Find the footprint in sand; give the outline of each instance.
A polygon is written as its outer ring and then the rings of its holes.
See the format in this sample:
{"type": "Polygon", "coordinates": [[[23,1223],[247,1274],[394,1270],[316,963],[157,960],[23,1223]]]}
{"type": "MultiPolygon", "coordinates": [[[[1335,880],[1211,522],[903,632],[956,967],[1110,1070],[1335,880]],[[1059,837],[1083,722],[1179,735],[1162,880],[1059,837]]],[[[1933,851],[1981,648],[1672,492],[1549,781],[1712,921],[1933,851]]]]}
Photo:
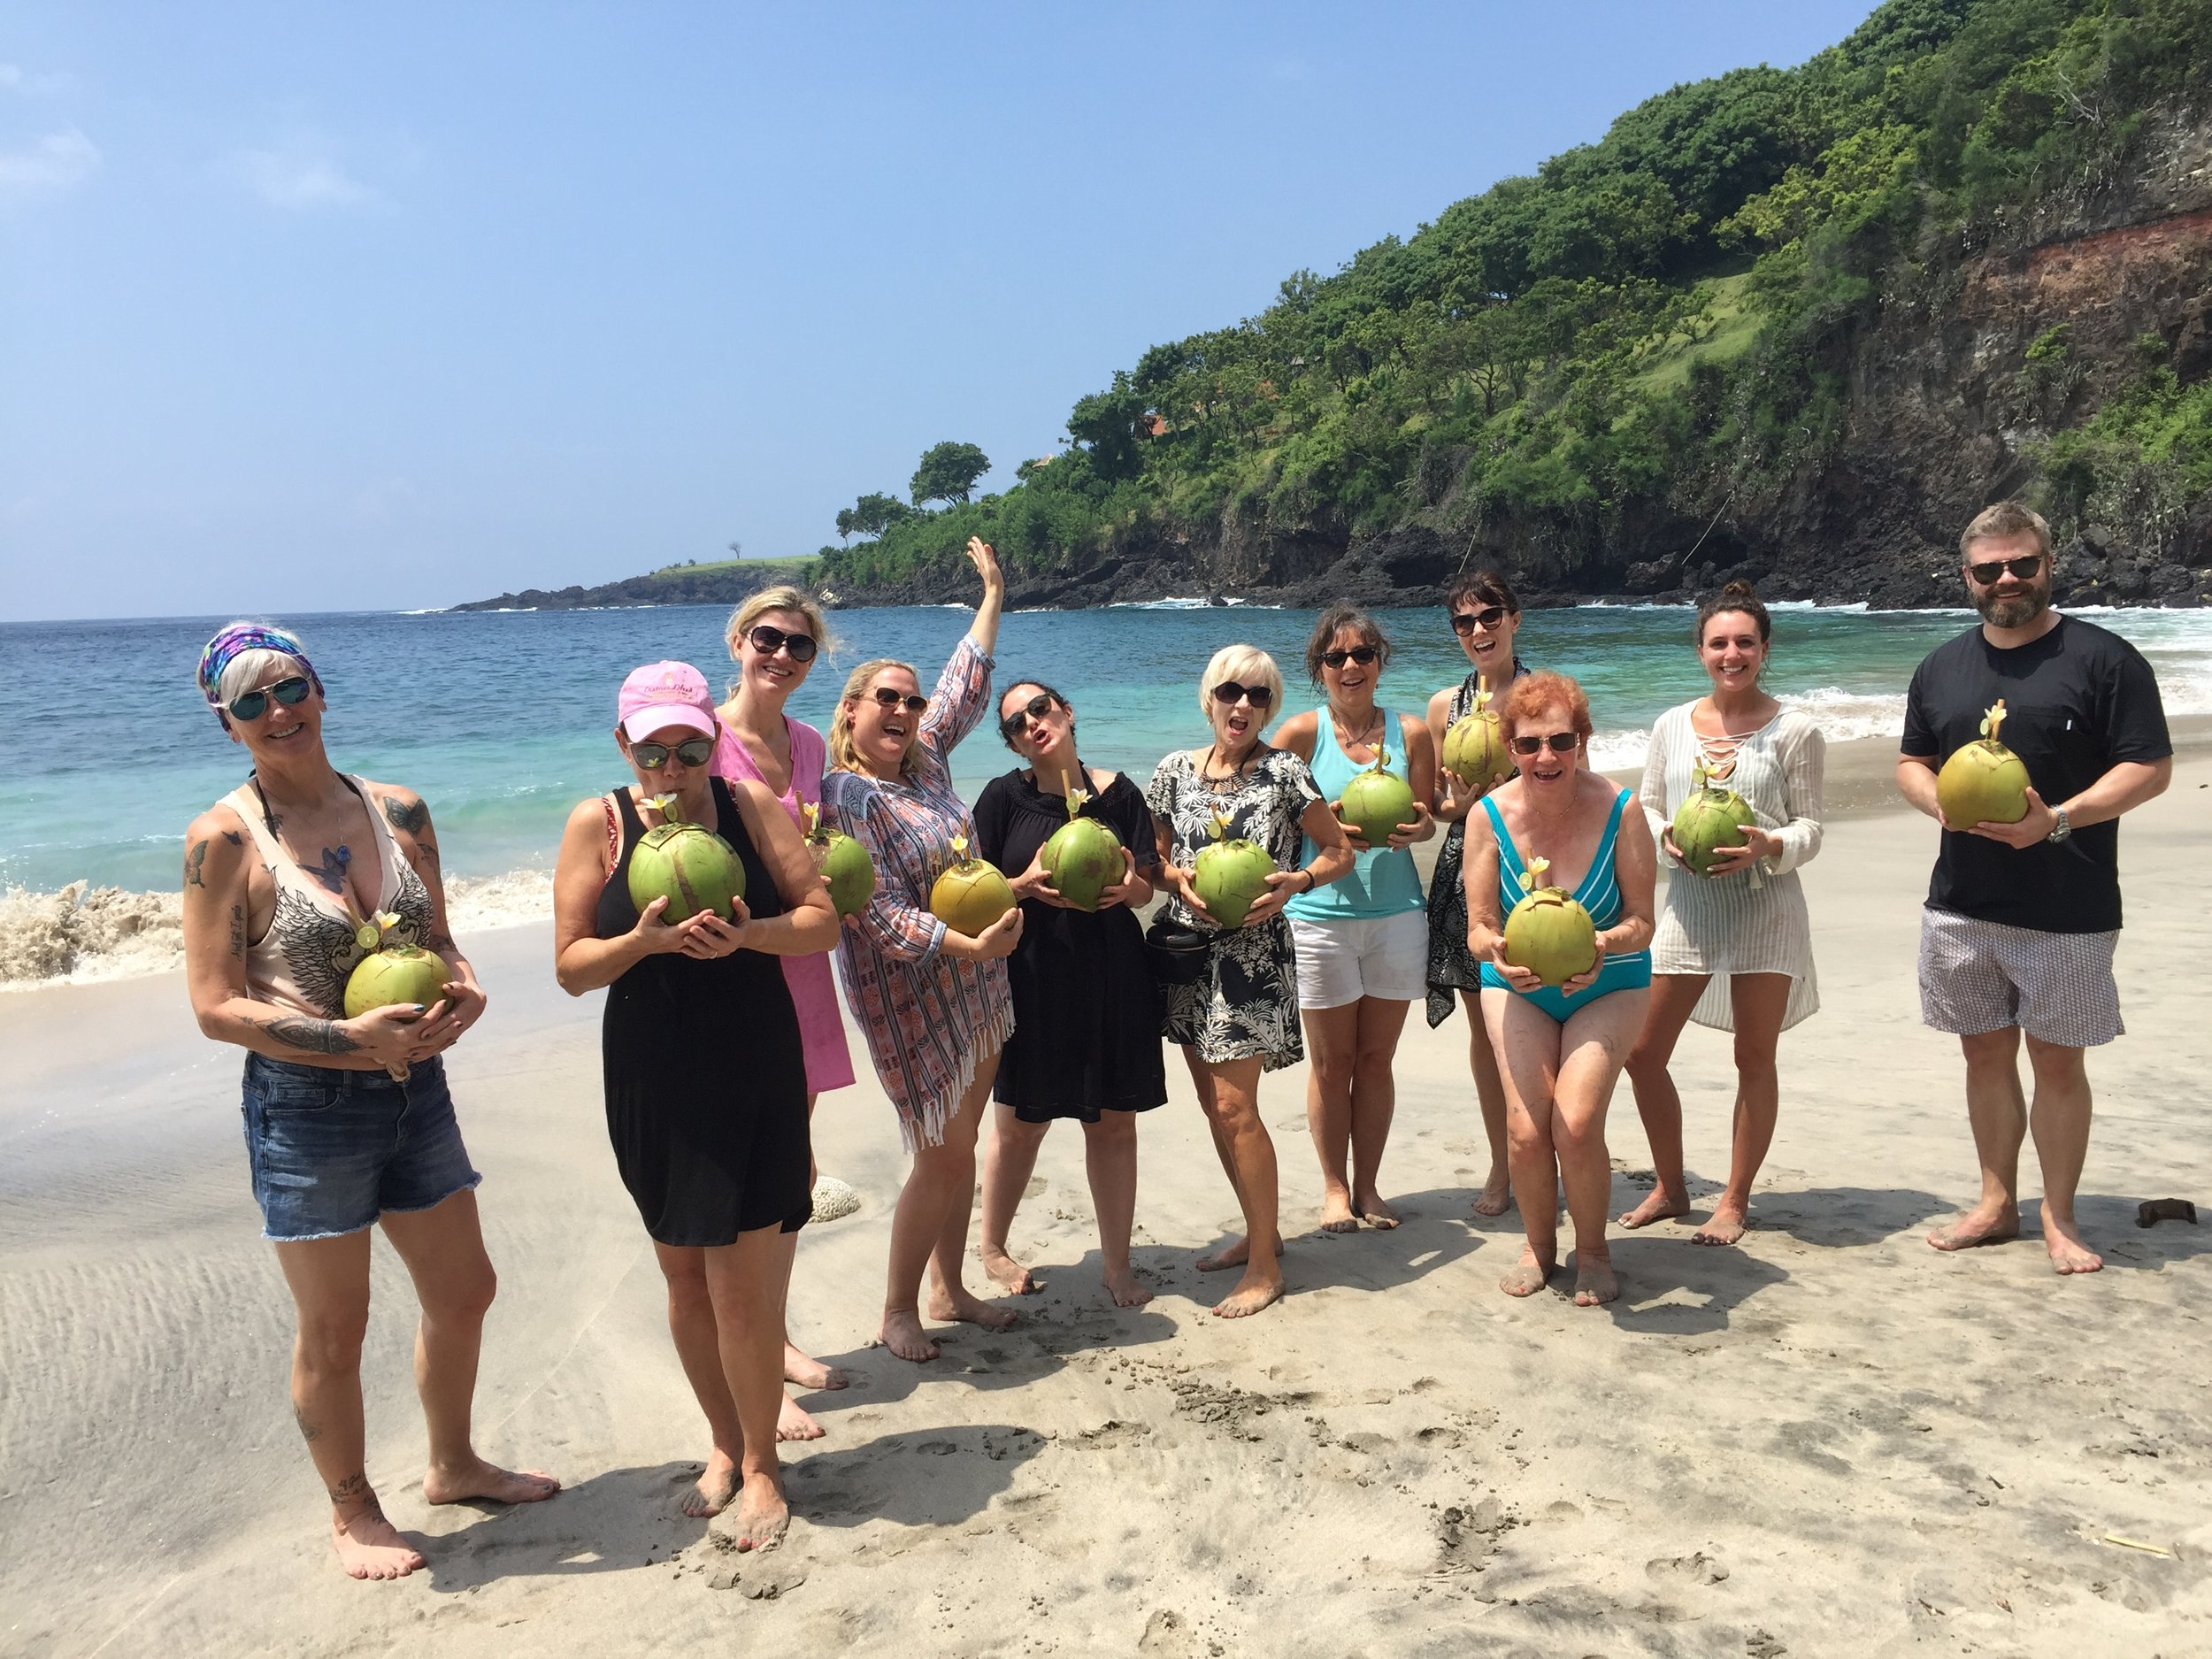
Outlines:
{"type": "Polygon", "coordinates": [[[1674,1579],[1705,1585],[1717,1584],[1729,1578],[1729,1571],[1721,1562],[1701,1550],[1687,1557],[1657,1558],[1647,1562],[1647,1574],[1655,1579],[1674,1579]]]}

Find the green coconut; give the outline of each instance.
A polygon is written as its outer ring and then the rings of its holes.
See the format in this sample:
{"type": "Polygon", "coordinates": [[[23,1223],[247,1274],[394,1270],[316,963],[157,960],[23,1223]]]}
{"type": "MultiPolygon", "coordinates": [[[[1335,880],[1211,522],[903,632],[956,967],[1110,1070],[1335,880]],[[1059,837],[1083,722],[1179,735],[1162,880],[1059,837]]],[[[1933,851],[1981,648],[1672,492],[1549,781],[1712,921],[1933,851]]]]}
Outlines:
{"type": "Polygon", "coordinates": [[[1379,743],[1373,765],[1356,773],[1341,793],[1338,813],[1348,826],[1357,831],[1371,849],[1384,847],[1400,826],[1416,819],[1414,793],[1409,782],[1386,770],[1389,758],[1387,748],[1379,743]]]}
{"type": "Polygon", "coordinates": [[[864,844],[838,830],[820,826],[818,805],[808,802],[802,807],[808,824],[807,843],[841,919],[858,913],[866,908],[875,891],[876,874],[871,856],[864,844]]]}
{"type": "Polygon", "coordinates": [[[1545,985],[1555,987],[1587,971],[1598,962],[1597,930],[1589,912],[1563,888],[1534,885],[1549,865],[1548,859],[1531,857],[1520,879],[1525,893],[1505,921],[1503,957],[1508,964],[1534,972],[1545,985]]]}
{"type": "Polygon", "coordinates": [[[1267,890],[1267,878],[1277,870],[1272,856],[1264,847],[1249,840],[1227,838],[1227,818],[1215,813],[1211,843],[1199,852],[1194,863],[1192,883],[1210,916],[1225,930],[1240,927],[1252,904],[1267,890]]]}
{"type": "Polygon", "coordinates": [[[2000,741],[2000,731],[2007,714],[2001,697],[1987,710],[1979,728],[1982,736],[1955,751],[1944,763],[1937,780],[1938,800],[1946,823],[1954,830],[1965,831],[1982,822],[2009,824],[2020,822],[2027,814],[2026,792],[2032,783],[2024,762],[2000,741]]]}
{"type": "Polygon", "coordinates": [[[1453,724],[1446,733],[1441,753],[1441,764],[1465,788],[1479,794],[1514,773],[1515,766],[1498,714],[1489,709],[1490,693],[1478,689],[1471,710],[1453,724]]]}
{"type": "Polygon", "coordinates": [[[1703,767],[1694,768],[1694,787],[1672,820],[1672,838],[1686,865],[1701,876],[1709,875],[1724,848],[1739,849],[1746,845],[1744,832],[1755,825],[1755,815],[1747,803],[1732,790],[1714,785],[1703,767]]]}
{"type": "Polygon", "coordinates": [[[965,835],[956,835],[950,844],[956,861],[938,876],[932,887],[929,909],[949,928],[970,938],[979,937],[1015,907],[1016,900],[1003,874],[985,860],[964,857],[968,843],[965,835]]]}
{"type": "Polygon", "coordinates": [[[343,1015],[350,1019],[377,1007],[421,1005],[426,1009],[442,1000],[450,976],[449,966],[442,957],[411,942],[393,941],[389,934],[401,918],[390,912],[379,912],[357,930],[357,941],[368,954],[350,971],[343,995],[343,1015]]]}
{"type": "Polygon", "coordinates": [[[1058,895],[1072,907],[1094,913],[1104,890],[1118,884],[1125,872],[1124,847],[1112,828],[1099,819],[1080,816],[1082,806],[1091,798],[1081,789],[1069,789],[1065,799],[1069,821],[1056,829],[1041,850],[1040,860],[1058,895]]]}
{"type": "Polygon", "coordinates": [[[678,924],[703,910],[730,918],[733,901],[744,895],[744,870],[738,854],[726,841],[703,826],[678,819],[678,799],[665,793],[644,802],[660,813],[664,822],[645,833],[631,852],[627,885],[633,902],[641,913],[656,897],[668,900],[662,919],[668,925],[678,924]]]}

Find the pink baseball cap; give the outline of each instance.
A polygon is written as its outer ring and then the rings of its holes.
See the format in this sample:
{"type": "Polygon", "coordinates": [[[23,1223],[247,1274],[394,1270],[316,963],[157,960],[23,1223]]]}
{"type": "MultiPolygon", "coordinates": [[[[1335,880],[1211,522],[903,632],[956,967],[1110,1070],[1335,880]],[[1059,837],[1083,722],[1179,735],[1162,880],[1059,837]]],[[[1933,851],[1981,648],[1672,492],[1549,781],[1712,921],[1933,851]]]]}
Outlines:
{"type": "Polygon", "coordinates": [[[640,741],[671,726],[687,727],[710,737],[718,733],[713,700],[704,676],[694,666],[680,661],[663,661],[636,668],[625,679],[618,695],[617,718],[626,735],[633,741],[640,741]]]}

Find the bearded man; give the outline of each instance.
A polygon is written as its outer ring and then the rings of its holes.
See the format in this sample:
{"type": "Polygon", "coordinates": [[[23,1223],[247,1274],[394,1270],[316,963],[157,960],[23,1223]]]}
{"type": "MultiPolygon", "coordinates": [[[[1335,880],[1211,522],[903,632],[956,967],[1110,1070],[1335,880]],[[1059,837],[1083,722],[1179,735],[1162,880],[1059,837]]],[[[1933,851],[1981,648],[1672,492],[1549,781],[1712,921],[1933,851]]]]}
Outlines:
{"type": "Polygon", "coordinates": [[[2123,1033],[2112,964],[2121,923],[2117,819],[2162,792],[2171,778],[2171,748],[2156,680],[2142,655],[2114,634],[2051,609],[2053,560],[2048,525],[2024,505],[2005,502],[1981,511],[1961,535],[1962,575],[1982,624],[1926,657],[1911,680],[1896,779],[1908,802],[1944,826],[1923,920],[1918,971],[1924,1024],[1959,1036],[1966,1062],[1967,1107],[1981,1170],[1981,1196],[1962,1218],[1928,1235],[1931,1246],[1948,1252],[2019,1236],[2018,1159],[2024,1133],[2032,1133],[2043,1178],[2042,1235],[2055,1271],[2093,1273],[2103,1264],[2078,1229],[2073,1205],[2087,1149],[2093,1102],[2083,1052],[2123,1033]],[[2026,813],[2017,823],[1944,821],[1936,790],[1940,763],[1978,735],[1986,710],[2004,700],[2001,741],[2026,766],[2026,813]],[[2024,1094],[2016,1063],[2024,1034],[2033,1081],[2032,1102],[2024,1094]]]}

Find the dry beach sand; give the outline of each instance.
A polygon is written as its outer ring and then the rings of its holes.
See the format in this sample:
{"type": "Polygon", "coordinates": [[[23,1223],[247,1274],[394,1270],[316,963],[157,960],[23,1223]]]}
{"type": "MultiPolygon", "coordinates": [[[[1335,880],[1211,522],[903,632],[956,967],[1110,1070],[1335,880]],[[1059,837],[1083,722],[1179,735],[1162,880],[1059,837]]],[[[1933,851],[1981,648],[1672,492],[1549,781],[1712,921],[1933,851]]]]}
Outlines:
{"type": "MultiPolygon", "coordinates": [[[[382,1245],[367,1367],[371,1474],[433,1564],[400,1585],[354,1584],[331,1565],[317,1488],[284,1400],[290,1309],[251,1205],[237,1127],[237,1056],[197,1038],[176,975],[0,995],[0,1648],[20,1655],[796,1653],[1262,1655],[2205,1654],[2210,1651],[2212,1225],[2133,1225],[2140,1199],[2212,1199],[2204,870],[2212,761],[2193,748],[2170,789],[2123,832],[2130,918],[2119,968],[2131,1035],[2092,1059],[2101,1110],[2080,1214],[2108,1271],[2060,1282],[2034,1240],[1954,1258],[1920,1240],[1974,1190],[1955,1044],[1919,1027],[1911,964],[1933,827],[1894,810],[1845,813],[1808,875],[1825,1008],[1783,1043],[1784,1118],[1741,1249],[1699,1248],[1682,1225],[1617,1239],[1624,1300],[1599,1311],[1494,1290],[1518,1248],[1517,1219],[1470,1217],[1486,1158],[1465,1066],[1466,1023],[1408,1030],[1386,1190],[1410,1218],[1397,1233],[1319,1235],[1301,1068],[1264,1086],[1283,1165],[1289,1299],[1263,1317],[1228,1324],[1202,1311],[1222,1286],[1189,1265],[1234,1211],[1183,1077],[1143,1126],[1137,1260],[1159,1297],[1126,1313],[1102,1302],[1079,1135],[1050,1136],[1015,1242],[1048,1283],[1011,1333],[954,1329],[937,1363],[917,1368],[871,1347],[901,1156],[890,1110],[872,1082],[827,1098],[817,1123],[821,1164],[860,1190],[860,1211],[802,1236],[794,1337],[856,1372],[851,1390],[809,1398],[829,1437],[786,1452],[796,1525],[781,1552],[740,1558],[673,1508],[705,1441],[665,1331],[659,1276],[603,1141],[595,1009],[554,989],[542,925],[473,941],[493,1010],[451,1064],[503,1291],[488,1327],[478,1420],[488,1455],[557,1471],[569,1491],[515,1512],[427,1509],[409,1363],[411,1300],[382,1245]]],[[[1724,1171],[1731,1080],[1725,1038],[1693,1027],[1680,1056],[1693,1171],[1724,1171]]],[[[1635,1200],[1647,1157],[1624,1086],[1611,1117],[1617,1210],[1635,1200]]],[[[1839,800],[1875,804],[1889,749],[1838,755],[1839,800]]]]}

